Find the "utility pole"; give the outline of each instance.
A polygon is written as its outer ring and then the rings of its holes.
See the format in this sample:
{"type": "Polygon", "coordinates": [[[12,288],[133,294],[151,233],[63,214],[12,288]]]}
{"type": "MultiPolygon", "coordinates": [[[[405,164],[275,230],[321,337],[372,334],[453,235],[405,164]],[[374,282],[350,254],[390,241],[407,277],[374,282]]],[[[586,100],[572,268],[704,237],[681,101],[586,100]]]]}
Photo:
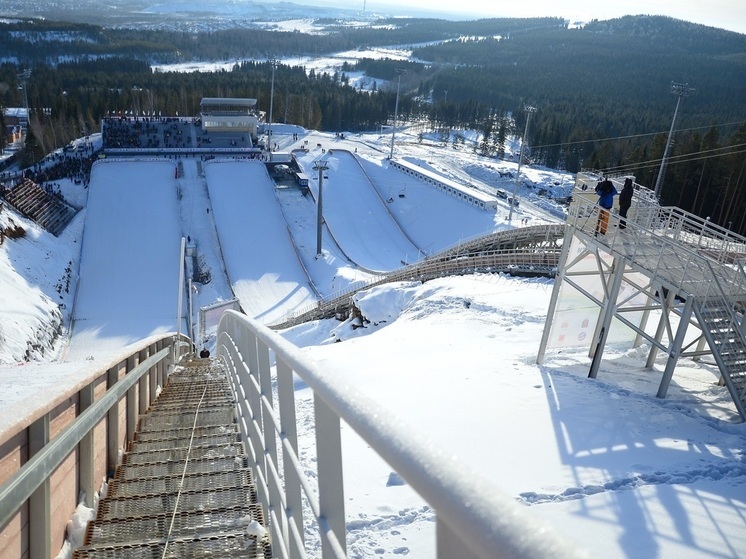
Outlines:
{"type": "Polygon", "coordinates": [[[673,82],[671,84],[671,92],[678,96],[677,102],[672,122],[661,163],[661,165],[655,185],[654,190],[656,200],[659,196],[664,178],[670,150],[673,143],[673,137],[678,111],[682,97],[687,97],[694,89],[685,84],[673,82]]]}
{"type": "Polygon", "coordinates": [[[268,133],[269,162],[273,161],[272,160],[272,134],[273,108],[274,86],[275,69],[278,61],[274,59],[270,59],[269,62],[272,68],[271,87],[270,110],[269,114],[268,133]]]}
{"type": "Polygon", "coordinates": [[[390,155],[389,159],[393,159],[394,146],[396,126],[397,126],[398,113],[398,109],[400,89],[402,69],[397,69],[398,76],[398,80],[397,93],[395,105],[394,122],[392,132],[390,151],[390,155]]]}
{"type": "Polygon", "coordinates": [[[322,236],[323,214],[322,194],[323,188],[323,182],[324,174],[328,168],[328,161],[320,159],[315,161],[313,169],[318,171],[318,189],[317,212],[317,245],[316,258],[320,257],[322,254],[322,236]]]}
{"type": "Polygon", "coordinates": [[[536,107],[529,106],[525,106],[524,109],[527,113],[526,121],[519,154],[519,159],[516,179],[514,183],[512,198],[510,201],[510,207],[508,221],[512,222],[513,209],[516,203],[516,196],[518,183],[520,182],[520,173],[523,159],[524,149],[531,114],[537,111],[536,107]]]}

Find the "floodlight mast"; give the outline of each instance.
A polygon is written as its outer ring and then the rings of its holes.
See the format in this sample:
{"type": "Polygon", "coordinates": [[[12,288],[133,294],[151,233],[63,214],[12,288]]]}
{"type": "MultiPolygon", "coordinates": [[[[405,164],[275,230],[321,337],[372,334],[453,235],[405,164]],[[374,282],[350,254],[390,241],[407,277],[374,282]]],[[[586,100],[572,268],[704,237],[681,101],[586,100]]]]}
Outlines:
{"type": "Polygon", "coordinates": [[[401,80],[402,69],[397,69],[398,79],[397,92],[395,106],[394,121],[392,131],[392,133],[389,159],[393,159],[394,146],[396,127],[397,127],[398,111],[399,100],[401,80]]]}
{"type": "Polygon", "coordinates": [[[274,89],[274,85],[275,69],[278,63],[278,61],[274,59],[270,59],[269,62],[272,68],[271,87],[270,107],[268,127],[268,137],[269,161],[272,161],[272,136],[273,106],[274,89]]]}
{"type": "Polygon", "coordinates": [[[513,208],[516,203],[517,187],[520,180],[520,173],[523,159],[524,147],[528,129],[531,114],[537,111],[536,107],[529,106],[525,106],[524,109],[527,113],[526,121],[519,154],[519,159],[516,179],[514,183],[512,198],[509,202],[510,207],[508,221],[512,223],[513,208]]]}
{"type": "Polygon", "coordinates": [[[328,162],[322,158],[314,162],[313,169],[318,171],[318,184],[319,182],[317,205],[317,243],[316,258],[320,257],[322,254],[322,237],[323,215],[323,205],[322,201],[323,183],[324,174],[328,168],[328,162]]]}
{"type": "Polygon", "coordinates": [[[665,175],[668,160],[671,147],[673,144],[673,137],[677,115],[682,97],[687,97],[694,89],[687,84],[671,82],[671,92],[678,96],[677,102],[670,130],[668,136],[663,156],[661,162],[661,166],[655,183],[654,192],[656,198],[658,199],[665,175]]]}
{"type": "Polygon", "coordinates": [[[27,82],[31,76],[31,69],[27,69],[16,76],[22,83],[21,87],[20,87],[23,91],[23,96],[25,112],[26,112],[25,117],[27,124],[29,120],[29,110],[27,90],[27,82]]]}

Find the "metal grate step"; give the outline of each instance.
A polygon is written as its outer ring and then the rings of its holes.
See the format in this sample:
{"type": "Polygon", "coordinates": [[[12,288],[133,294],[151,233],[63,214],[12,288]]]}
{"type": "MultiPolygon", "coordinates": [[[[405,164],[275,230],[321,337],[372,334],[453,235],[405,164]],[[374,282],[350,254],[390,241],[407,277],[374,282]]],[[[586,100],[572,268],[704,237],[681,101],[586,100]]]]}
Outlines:
{"type": "Polygon", "coordinates": [[[209,426],[199,426],[194,430],[190,427],[188,428],[166,429],[167,430],[153,429],[146,431],[136,432],[134,440],[138,442],[143,442],[160,440],[165,441],[172,439],[187,439],[191,436],[193,432],[195,437],[202,437],[227,434],[234,434],[238,437],[238,425],[235,423],[227,425],[209,426]]]}
{"type": "Polygon", "coordinates": [[[232,403],[233,399],[228,383],[210,383],[196,382],[186,385],[181,384],[172,386],[168,386],[169,390],[163,391],[159,400],[159,408],[170,405],[175,405],[181,402],[197,402],[201,399],[208,401],[226,400],[232,403]]]}
{"type": "Polygon", "coordinates": [[[173,513],[177,504],[179,512],[188,511],[214,509],[238,505],[243,505],[256,502],[256,490],[254,486],[220,488],[213,490],[172,492],[168,493],[127,497],[108,498],[99,504],[98,518],[103,519],[128,518],[164,513],[169,514],[173,513]]]}
{"type": "Polygon", "coordinates": [[[170,399],[172,398],[199,397],[205,392],[205,387],[207,387],[206,393],[211,396],[216,394],[232,398],[230,384],[224,379],[219,380],[211,378],[190,378],[188,383],[182,382],[182,379],[175,379],[171,382],[167,383],[166,387],[169,390],[162,395],[170,399]]]}
{"type": "Polygon", "coordinates": [[[257,504],[202,511],[182,512],[172,516],[163,514],[134,518],[94,521],[87,528],[84,543],[89,546],[93,540],[99,544],[126,543],[163,538],[170,533],[172,538],[181,538],[188,537],[196,538],[223,533],[240,532],[251,520],[264,524],[261,506],[257,504]]]}
{"type": "MultiPolygon", "coordinates": [[[[141,417],[138,426],[138,430],[156,429],[161,430],[168,428],[191,428],[194,423],[194,414],[190,413],[186,413],[182,410],[169,413],[149,413],[141,417]]],[[[235,411],[233,407],[225,407],[223,408],[205,409],[200,411],[197,422],[198,426],[211,426],[226,425],[234,423],[234,419],[235,411]]]]}
{"type": "Polygon", "coordinates": [[[171,448],[177,448],[191,446],[195,447],[216,446],[221,446],[238,442],[239,438],[237,432],[231,433],[226,433],[192,437],[190,434],[182,438],[158,439],[147,441],[132,441],[128,446],[128,452],[139,452],[156,451],[171,448]]]}
{"type": "Polygon", "coordinates": [[[165,494],[177,492],[180,488],[185,491],[202,491],[210,489],[227,488],[253,484],[251,469],[237,469],[221,472],[199,473],[183,476],[179,474],[149,478],[141,478],[130,480],[114,480],[110,481],[107,495],[112,498],[136,496],[140,495],[165,494]]]}
{"type": "Polygon", "coordinates": [[[123,461],[124,464],[142,464],[166,462],[179,461],[183,461],[188,458],[195,459],[225,457],[235,457],[245,455],[242,443],[238,442],[234,442],[220,446],[184,447],[159,450],[153,450],[142,452],[130,452],[125,454],[123,461]]]}
{"type": "MultiPolygon", "coordinates": [[[[184,471],[184,461],[143,464],[128,464],[117,467],[114,479],[132,479],[180,474],[184,471]]],[[[189,460],[186,470],[187,474],[221,472],[249,467],[246,456],[222,456],[215,458],[208,458],[189,460]]]]}
{"type": "Polygon", "coordinates": [[[271,559],[271,551],[269,543],[265,538],[259,541],[253,536],[245,535],[227,534],[200,539],[191,539],[169,542],[167,548],[164,542],[127,543],[119,546],[113,545],[98,547],[84,547],[76,549],[72,559],[191,559],[212,557],[223,558],[271,559]]]}
{"type": "MultiPolygon", "coordinates": [[[[199,402],[199,398],[192,399],[164,400],[157,410],[152,413],[174,413],[186,409],[195,407],[199,402]]],[[[204,400],[203,405],[206,408],[221,408],[234,406],[234,401],[220,396],[216,396],[212,398],[204,400]]]]}

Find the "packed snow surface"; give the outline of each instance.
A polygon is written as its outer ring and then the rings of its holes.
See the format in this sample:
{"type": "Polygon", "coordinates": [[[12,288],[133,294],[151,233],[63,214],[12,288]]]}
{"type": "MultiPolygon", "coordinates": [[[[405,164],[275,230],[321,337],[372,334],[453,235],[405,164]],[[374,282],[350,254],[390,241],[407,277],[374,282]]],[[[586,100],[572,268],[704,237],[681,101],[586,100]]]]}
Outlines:
{"type": "MultiPolygon", "coordinates": [[[[355,294],[355,303],[364,319],[328,320],[304,324],[282,333],[312,359],[390,411],[407,431],[465,464],[497,492],[503,492],[594,557],[705,558],[746,557],[746,432],[711,360],[679,362],[667,398],[655,398],[665,356],[651,369],[644,368],[648,347],[607,347],[597,380],[588,379],[588,349],[551,352],[541,367],[535,361],[553,285],[552,279],[475,274],[425,282],[388,284],[355,294]]],[[[188,327],[176,319],[181,238],[188,239],[187,278],[211,278],[192,285],[194,309],[237,296],[245,313],[268,323],[374,277],[370,272],[392,269],[472,237],[510,227],[557,221],[560,207],[536,195],[536,188],[518,187],[521,204],[508,224],[508,206],[500,198],[497,211],[485,212],[416,181],[387,165],[389,136],[345,134],[345,138],[279,125],[273,129],[280,150],[307,149],[298,158],[312,180],[310,195],[289,184],[275,185],[256,161],[159,160],[131,160],[96,163],[88,190],[63,180],[64,195],[84,208],[59,240],[4,207],[0,224],[21,223],[28,234],[0,245],[0,442],[57,394],[72,390],[144,337],[188,327]],[[318,179],[312,165],[323,156],[329,163],[321,255],[316,252],[318,179]],[[53,330],[57,310],[64,320],[61,339],[40,343],[29,364],[23,360],[30,332],[53,330]]],[[[346,425],[342,425],[349,556],[432,558],[435,553],[435,511],[346,425]]],[[[516,163],[491,159],[402,133],[395,154],[485,192],[512,191],[516,163]]],[[[314,403],[309,388],[297,382],[301,459],[310,467],[316,456],[309,426],[314,403]]],[[[525,166],[523,180],[546,189],[573,182],[565,173],[525,166]]],[[[320,557],[319,541],[308,532],[312,557],[320,557]]],[[[214,331],[199,340],[212,348],[214,331]]]]}

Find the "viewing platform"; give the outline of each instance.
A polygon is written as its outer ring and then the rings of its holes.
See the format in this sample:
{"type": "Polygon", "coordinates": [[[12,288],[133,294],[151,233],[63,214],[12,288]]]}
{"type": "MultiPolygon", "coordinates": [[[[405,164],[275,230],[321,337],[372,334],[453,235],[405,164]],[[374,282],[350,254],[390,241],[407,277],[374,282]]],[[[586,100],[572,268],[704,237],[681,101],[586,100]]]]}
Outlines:
{"type": "Polygon", "coordinates": [[[602,225],[594,189],[597,178],[579,175],[574,202],[570,209],[559,268],[538,359],[542,363],[545,349],[589,345],[593,360],[589,376],[596,377],[605,344],[626,342],[636,347],[646,340],[651,347],[645,367],[652,368],[658,351],[666,352],[668,358],[657,396],[664,397],[679,358],[712,355],[721,372],[721,383],[727,386],[741,418],[746,421],[746,339],[742,328],[746,303],[746,238],[675,207],[660,207],[649,189],[636,185],[631,209],[626,220],[613,210],[609,212],[607,228],[602,225]],[[653,311],[661,313],[655,333],[647,325],[653,311]],[[694,340],[686,330],[691,324],[695,329],[694,340]]]}

